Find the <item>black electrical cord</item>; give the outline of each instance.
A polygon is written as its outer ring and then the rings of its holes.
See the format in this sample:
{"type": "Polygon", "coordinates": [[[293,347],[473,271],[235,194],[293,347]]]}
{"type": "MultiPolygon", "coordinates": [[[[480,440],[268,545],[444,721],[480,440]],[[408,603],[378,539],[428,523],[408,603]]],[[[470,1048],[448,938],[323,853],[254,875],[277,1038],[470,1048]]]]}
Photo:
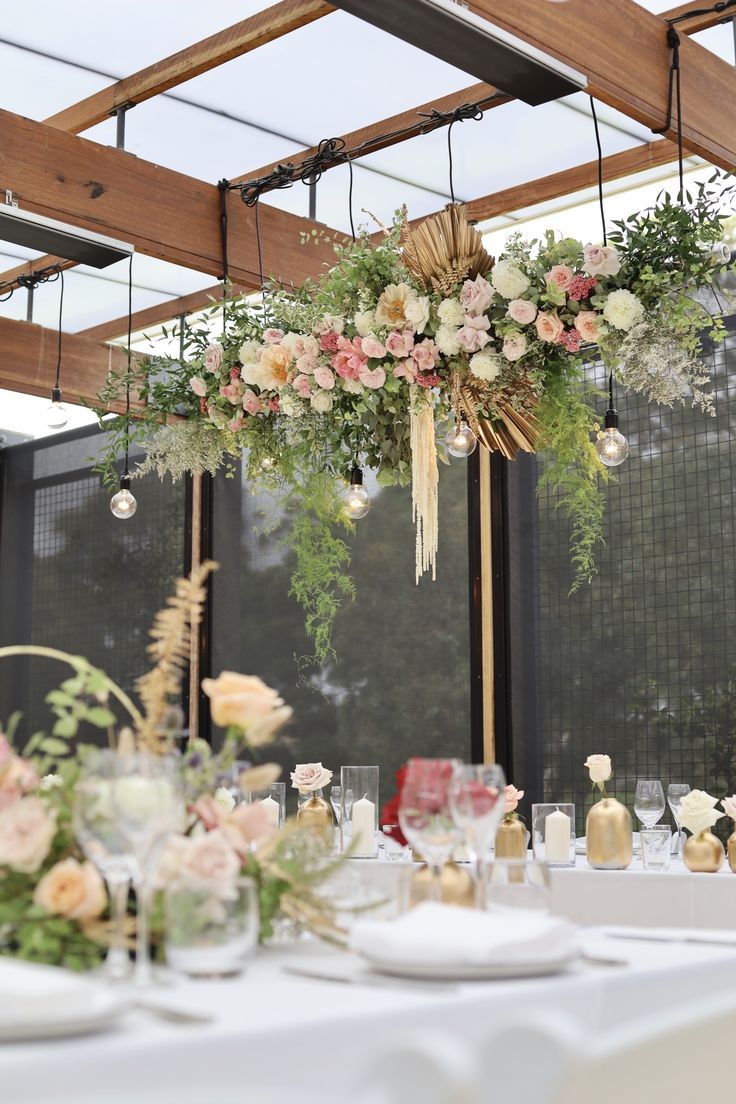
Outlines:
{"type": "Polygon", "coordinates": [[[669,130],[672,124],[673,110],[673,99],[676,99],[677,117],[677,135],[679,186],[679,200],[682,204],[684,193],[683,141],[680,68],[680,36],[674,26],[669,25],[667,35],[667,41],[672,53],[668,82],[668,93],[667,114],[664,126],[652,132],[662,134],[669,130]]]}
{"type": "MultiPolygon", "coordinates": [[[[692,9],[676,17],[671,18],[666,21],[671,26],[697,16],[724,12],[730,9],[736,8],[736,0],[722,0],[711,7],[707,8],[692,9]]],[[[729,21],[730,17],[724,18],[723,22],[729,21]]]]}
{"type": "Polygon", "coordinates": [[[353,193],[354,179],[352,158],[348,158],[347,162],[349,170],[349,183],[348,200],[349,216],[352,241],[356,242],[356,237],[353,212],[353,193]]]}
{"type": "Polygon", "coordinates": [[[130,479],[129,464],[129,452],[130,434],[129,430],[130,418],[130,383],[132,355],[131,351],[132,329],[132,299],[133,277],[133,254],[131,253],[129,260],[128,293],[127,360],[126,387],[126,405],[125,409],[126,417],[124,441],[125,441],[124,464],[123,479],[130,479]]]}
{"type": "Polygon", "coordinates": [[[603,165],[602,148],[598,121],[595,104],[593,97],[591,95],[590,101],[592,116],[594,124],[596,142],[597,148],[598,170],[598,197],[602,228],[602,242],[604,246],[607,245],[606,225],[604,209],[603,182],[603,165]]]}
{"type": "Polygon", "coordinates": [[[59,270],[61,282],[60,287],[59,310],[58,335],[57,358],[56,375],[54,389],[56,391],[60,390],[61,365],[62,349],[62,327],[63,311],[64,289],[64,275],[63,270],[59,270]]]}

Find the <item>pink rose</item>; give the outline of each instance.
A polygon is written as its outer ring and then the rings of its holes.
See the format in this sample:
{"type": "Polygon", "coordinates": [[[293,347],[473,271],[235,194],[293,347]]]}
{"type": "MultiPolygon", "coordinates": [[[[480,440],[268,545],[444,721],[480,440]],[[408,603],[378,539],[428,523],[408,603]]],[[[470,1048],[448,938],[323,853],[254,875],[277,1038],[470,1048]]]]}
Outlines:
{"type": "Polygon", "coordinates": [[[205,397],[207,394],[207,385],[203,378],[199,376],[193,376],[189,382],[191,390],[199,397],[205,397]]]}
{"type": "Polygon", "coordinates": [[[239,432],[245,426],[245,419],[240,415],[228,421],[227,426],[229,431],[235,433],[239,432]]]}
{"type": "Polygon", "coordinates": [[[317,367],[319,362],[316,355],[309,353],[305,353],[298,358],[296,362],[296,367],[299,372],[304,375],[312,375],[317,367]]]}
{"type": "Polygon", "coordinates": [[[527,342],[526,337],[522,334],[517,334],[513,335],[508,335],[504,340],[502,348],[502,352],[505,358],[511,362],[518,360],[527,351],[527,342]]]}
{"type": "Polygon", "coordinates": [[[525,791],[518,790],[510,784],[505,787],[504,793],[505,801],[505,814],[509,814],[515,811],[520,801],[524,796],[525,791]]]}
{"type": "Polygon", "coordinates": [[[515,321],[523,325],[531,324],[534,320],[537,314],[537,308],[535,304],[527,300],[519,299],[514,299],[508,302],[507,314],[515,321]]]}
{"type": "Polygon", "coordinates": [[[213,342],[206,348],[204,359],[204,369],[213,373],[219,370],[222,362],[223,352],[223,346],[218,342],[213,342]]]}
{"type": "Polygon", "coordinates": [[[556,286],[561,289],[567,290],[572,282],[574,275],[573,269],[567,265],[559,264],[553,266],[545,275],[545,281],[556,286]]]}
{"type": "Polygon", "coordinates": [[[418,370],[424,372],[432,371],[439,361],[440,357],[439,351],[434,341],[426,339],[414,347],[411,353],[411,357],[414,361],[418,370]]]}
{"type": "Polygon", "coordinates": [[[266,344],[278,344],[284,337],[284,333],[280,329],[274,328],[267,328],[263,334],[263,339],[266,344]]]}
{"type": "Polygon", "coordinates": [[[375,368],[371,370],[365,365],[359,371],[359,379],[367,388],[374,389],[380,388],[384,385],[386,378],[386,373],[383,367],[379,365],[375,368]]]}
{"type": "Polygon", "coordinates": [[[359,372],[367,363],[367,358],[362,351],[362,340],[359,336],[352,340],[341,336],[337,340],[338,351],[332,359],[332,363],[335,370],[342,378],[353,379],[359,378],[359,372]]]}
{"type": "Polygon", "coordinates": [[[479,275],[473,280],[465,280],[460,295],[460,300],[466,312],[475,315],[484,313],[491,304],[495,291],[486,279],[479,275]]]}
{"type": "Polygon", "coordinates": [[[18,801],[23,795],[32,791],[37,787],[39,780],[38,775],[30,763],[14,753],[8,742],[3,739],[6,746],[0,750],[2,757],[0,761],[0,810],[18,801]]]}
{"type": "Polygon", "coordinates": [[[549,342],[556,342],[565,327],[555,311],[546,312],[541,310],[537,316],[535,324],[538,336],[541,340],[549,342]]]}
{"type": "Polygon", "coordinates": [[[457,339],[462,349],[468,353],[480,351],[489,342],[490,338],[487,332],[490,327],[490,320],[485,316],[474,317],[466,315],[464,326],[457,332],[457,339]]]}
{"type": "Polygon", "coordinates": [[[50,913],[81,921],[86,921],[98,918],[106,907],[107,897],[103,880],[94,866],[89,862],[81,863],[71,857],[55,864],[39,881],[33,896],[34,903],[50,913]]]}
{"type": "Polygon", "coordinates": [[[33,873],[39,869],[49,852],[56,830],[55,814],[48,812],[44,803],[38,796],[30,795],[22,798],[0,812],[0,867],[8,867],[20,873],[33,873]]]}
{"type": "Polygon", "coordinates": [[[600,316],[596,311],[580,311],[575,318],[575,328],[583,341],[587,342],[596,343],[599,339],[600,334],[599,330],[600,316]]]}
{"type": "Polygon", "coordinates": [[[362,351],[364,355],[370,358],[380,358],[386,355],[386,348],[372,333],[362,339],[362,351]]]}
{"type": "Polygon", "coordinates": [[[614,276],[619,272],[621,264],[616,248],[609,246],[596,246],[589,244],[584,247],[584,260],[583,269],[589,276],[614,276]]]}
{"type": "Polygon", "coordinates": [[[305,399],[309,398],[311,391],[310,381],[308,376],[300,374],[291,382],[294,389],[301,397],[305,399]]]}
{"type": "Polygon", "coordinates": [[[252,389],[247,388],[242,397],[242,404],[244,409],[249,415],[254,416],[261,412],[262,408],[261,400],[252,389]]]}
{"type": "Polygon", "coordinates": [[[385,343],[385,348],[390,354],[396,358],[402,358],[408,356],[414,345],[414,334],[410,331],[403,331],[393,330],[388,336],[385,343]]]}
{"type": "Polygon", "coordinates": [[[292,788],[299,790],[300,794],[311,793],[322,788],[332,780],[332,772],[320,763],[297,764],[294,771],[290,773],[292,788]]]}
{"type": "Polygon", "coordinates": [[[325,365],[319,365],[314,372],[314,378],[317,384],[322,388],[326,390],[332,390],[335,386],[335,376],[331,370],[325,365]]]}
{"type": "Polygon", "coordinates": [[[267,838],[273,833],[273,829],[261,802],[254,802],[250,804],[241,804],[223,818],[221,825],[221,829],[226,838],[239,857],[243,859],[248,855],[251,849],[251,845],[267,838]]]}
{"type": "Polygon", "coordinates": [[[186,837],[183,846],[179,845],[176,857],[178,861],[175,865],[175,882],[182,882],[208,889],[216,895],[225,898],[231,895],[234,881],[240,875],[241,861],[223,828],[215,829],[202,835],[186,837]]]}
{"type": "Polygon", "coordinates": [[[220,395],[225,398],[231,403],[240,405],[242,396],[245,390],[245,385],[240,381],[233,380],[229,384],[221,386],[219,390],[220,395]]]}
{"type": "Polygon", "coordinates": [[[416,378],[417,368],[416,363],[412,357],[406,357],[399,362],[393,369],[392,375],[396,378],[406,378],[409,383],[413,383],[416,378]]]}

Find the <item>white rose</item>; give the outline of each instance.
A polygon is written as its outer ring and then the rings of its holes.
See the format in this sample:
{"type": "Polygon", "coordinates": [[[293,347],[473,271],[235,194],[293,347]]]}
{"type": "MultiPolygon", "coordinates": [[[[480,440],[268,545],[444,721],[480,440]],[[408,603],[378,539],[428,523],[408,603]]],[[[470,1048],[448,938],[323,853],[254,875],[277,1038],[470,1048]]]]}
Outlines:
{"type": "Polygon", "coordinates": [[[328,391],[324,390],[320,390],[312,394],[310,401],[312,408],[319,413],[327,413],[331,411],[334,402],[332,394],[328,391]]]}
{"type": "Polygon", "coordinates": [[[260,364],[254,361],[243,362],[241,370],[241,380],[249,386],[257,386],[262,387],[263,372],[260,364]]]}
{"type": "Polygon", "coordinates": [[[520,324],[531,324],[537,316],[537,306],[528,300],[518,299],[514,299],[509,302],[507,315],[520,324]]]}
{"type": "Polygon", "coordinates": [[[683,796],[678,811],[678,820],[682,826],[695,835],[712,827],[725,814],[717,811],[715,807],[718,799],[712,797],[704,791],[698,790],[692,790],[691,792],[683,796]]]}
{"type": "Polygon", "coordinates": [[[430,303],[428,297],[424,296],[407,300],[404,311],[407,322],[412,326],[416,333],[423,333],[429,320],[430,312],[430,303]]]}
{"type": "Polygon", "coordinates": [[[614,276],[620,271],[621,263],[616,248],[612,246],[599,246],[588,244],[584,249],[583,271],[592,277],[605,276],[614,276]]]}
{"type": "Polygon", "coordinates": [[[465,311],[463,306],[457,298],[449,298],[443,300],[438,307],[438,315],[442,326],[447,327],[455,326],[460,327],[464,324],[465,311]]]}
{"type": "Polygon", "coordinates": [[[644,307],[637,297],[626,289],[619,289],[610,293],[606,300],[603,311],[604,319],[617,329],[628,331],[644,317],[644,307]]]}
{"type": "Polygon", "coordinates": [[[281,398],[280,411],[288,417],[298,417],[302,415],[304,411],[304,404],[297,396],[290,392],[283,392],[281,398]]]}
{"type": "Polygon", "coordinates": [[[214,794],[214,801],[216,805],[226,813],[231,812],[235,806],[235,799],[229,790],[226,787],[222,786],[217,788],[214,794]]]}
{"type": "Polygon", "coordinates": [[[300,793],[310,793],[322,788],[329,783],[332,778],[332,771],[323,767],[321,763],[298,764],[290,775],[292,783],[292,788],[298,789],[300,793]]]}
{"type": "Polygon", "coordinates": [[[258,341],[248,340],[241,345],[239,352],[239,359],[242,364],[257,361],[260,348],[258,341]]]}
{"type": "Polygon", "coordinates": [[[502,369],[502,366],[497,356],[491,353],[485,352],[480,352],[472,356],[469,363],[471,372],[477,377],[489,382],[498,377],[502,369]]]}
{"type": "Polygon", "coordinates": [[[504,357],[510,361],[516,361],[526,352],[527,346],[527,342],[526,337],[522,334],[510,334],[504,340],[502,350],[504,357]]]}
{"type": "Polygon", "coordinates": [[[731,797],[724,797],[721,802],[722,807],[728,817],[736,822],[736,794],[731,797]]]}
{"type": "Polygon", "coordinates": [[[364,337],[373,331],[375,324],[375,312],[371,310],[359,312],[354,316],[354,324],[359,336],[364,337]]]}
{"type": "Polygon", "coordinates": [[[499,260],[493,268],[491,274],[491,283],[497,292],[504,298],[510,300],[519,298],[529,286],[530,281],[517,265],[507,260],[499,260]]]}
{"type": "Polygon", "coordinates": [[[437,346],[441,354],[448,357],[457,355],[460,351],[460,343],[458,339],[459,328],[448,324],[439,327],[434,339],[437,346]]]}
{"type": "Polygon", "coordinates": [[[612,776],[612,765],[610,757],[607,755],[595,754],[588,757],[583,765],[588,769],[591,781],[594,785],[599,785],[609,780],[612,776]]]}

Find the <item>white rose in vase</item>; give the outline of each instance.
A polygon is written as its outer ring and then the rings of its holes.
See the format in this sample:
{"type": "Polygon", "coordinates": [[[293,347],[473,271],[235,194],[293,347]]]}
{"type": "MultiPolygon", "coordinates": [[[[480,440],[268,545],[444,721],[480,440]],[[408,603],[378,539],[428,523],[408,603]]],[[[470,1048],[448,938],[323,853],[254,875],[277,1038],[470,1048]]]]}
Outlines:
{"type": "Polygon", "coordinates": [[[611,759],[608,755],[596,754],[588,756],[584,764],[587,770],[588,769],[591,781],[594,785],[603,788],[606,781],[610,780],[613,773],[611,759]]]}
{"type": "Polygon", "coordinates": [[[712,797],[703,790],[692,790],[691,792],[683,796],[678,812],[678,818],[681,826],[696,835],[711,828],[725,814],[714,809],[718,799],[712,797]]]}
{"type": "Polygon", "coordinates": [[[295,769],[290,775],[292,783],[292,788],[296,789],[303,794],[312,793],[321,789],[332,780],[332,772],[328,769],[323,767],[322,763],[297,764],[295,769]]]}

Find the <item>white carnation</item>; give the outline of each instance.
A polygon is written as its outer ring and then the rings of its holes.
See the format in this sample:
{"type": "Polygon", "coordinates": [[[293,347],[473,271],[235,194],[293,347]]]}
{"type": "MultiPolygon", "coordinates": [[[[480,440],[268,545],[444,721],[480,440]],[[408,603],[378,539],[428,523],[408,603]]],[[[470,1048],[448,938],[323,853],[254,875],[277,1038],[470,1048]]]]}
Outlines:
{"type": "Polygon", "coordinates": [[[507,260],[500,260],[494,266],[491,273],[491,283],[497,292],[504,298],[509,300],[519,298],[529,286],[530,282],[518,266],[507,260]]]}
{"type": "Polygon", "coordinates": [[[434,339],[437,346],[441,354],[445,356],[456,356],[460,351],[460,344],[458,338],[459,328],[449,325],[443,325],[439,327],[434,339]]]}
{"type": "Polygon", "coordinates": [[[297,417],[302,415],[304,410],[304,404],[296,395],[290,392],[284,392],[281,396],[280,411],[288,417],[297,417]]]}
{"type": "Polygon", "coordinates": [[[319,413],[328,413],[332,408],[334,399],[330,391],[320,390],[313,393],[310,400],[312,408],[319,413]]]}
{"type": "Polygon", "coordinates": [[[502,366],[497,356],[487,352],[480,352],[472,356],[469,363],[471,372],[477,377],[489,382],[495,379],[501,372],[502,366]]]}
{"type": "Polygon", "coordinates": [[[375,312],[371,310],[366,310],[355,314],[354,319],[354,324],[359,336],[364,337],[373,331],[375,324],[375,312]]]}
{"type": "Polygon", "coordinates": [[[416,333],[423,333],[426,326],[429,320],[430,312],[430,305],[429,298],[425,296],[421,296],[414,299],[408,299],[405,305],[404,311],[405,317],[416,333]]]}
{"type": "Polygon", "coordinates": [[[443,299],[438,308],[438,313],[439,319],[443,327],[448,327],[455,326],[460,327],[464,324],[465,312],[464,308],[460,301],[456,298],[443,299]]]}
{"type": "Polygon", "coordinates": [[[627,331],[642,320],[644,313],[644,307],[637,297],[627,289],[618,289],[609,294],[603,309],[603,317],[613,326],[617,329],[627,331]]]}
{"type": "Polygon", "coordinates": [[[246,340],[241,346],[239,352],[239,359],[243,365],[249,362],[255,362],[258,358],[259,351],[261,347],[258,342],[251,340],[246,340]]]}

